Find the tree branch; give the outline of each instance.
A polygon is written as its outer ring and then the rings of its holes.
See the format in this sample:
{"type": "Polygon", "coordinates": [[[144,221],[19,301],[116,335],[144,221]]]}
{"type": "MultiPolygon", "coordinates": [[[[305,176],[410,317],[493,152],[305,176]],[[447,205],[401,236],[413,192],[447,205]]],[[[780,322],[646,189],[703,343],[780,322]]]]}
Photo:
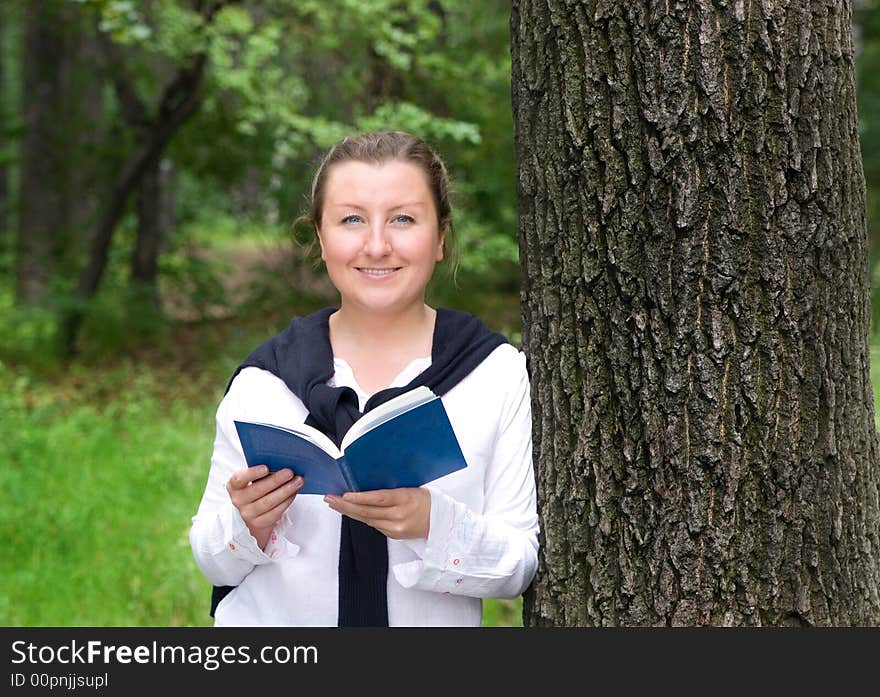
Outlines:
{"type": "MultiPolygon", "coordinates": [[[[197,84],[202,81],[204,68],[207,58],[206,53],[202,51],[193,56],[192,63],[178,70],[172,78],[163,87],[159,101],[158,116],[159,120],[171,118],[175,110],[182,107],[191,91],[193,83],[197,84]]],[[[211,4],[205,9],[205,3],[201,0],[197,0],[193,9],[203,16],[204,23],[203,27],[209,26],[217,14],[224,6],[237,3],[237,0],[222,0],[211,4]]]]}
{"type": "Polygon", "coordinates": [[[137,130],[148,127],[150,120],[146,104],[137,94],[128,75],[125,57],[119,46],[104,32],[98,29],[97,34],[100,46],[110,72],[111,81],[124,118],[128,125],[137,130]]]}

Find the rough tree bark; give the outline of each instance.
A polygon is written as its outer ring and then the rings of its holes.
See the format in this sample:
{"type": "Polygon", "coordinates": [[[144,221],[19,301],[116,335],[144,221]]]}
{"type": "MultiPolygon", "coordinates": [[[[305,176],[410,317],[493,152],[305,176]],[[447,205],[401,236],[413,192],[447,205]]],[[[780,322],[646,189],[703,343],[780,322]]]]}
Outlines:
{"type": "Polygon", "coordinates": [[[542,530],[541,569],[523,604],[526,625],[859,625],[880,623],[880,539],[878,446],[869,369],[869,307],[864,189],[857,129],[850,2],[846,0],[621,3],[514,0],[511,27],[523,286],[523,333],[533,381],[535,451],[542,530]]]}

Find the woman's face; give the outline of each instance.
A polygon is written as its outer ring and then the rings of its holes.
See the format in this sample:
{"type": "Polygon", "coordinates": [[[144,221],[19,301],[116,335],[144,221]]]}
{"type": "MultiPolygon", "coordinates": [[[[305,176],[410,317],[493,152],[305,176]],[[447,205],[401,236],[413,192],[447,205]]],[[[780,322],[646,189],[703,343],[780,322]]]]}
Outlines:
{"type": "Polygon", "coordinates": [[[318,235],[325,264],[331,280],[340,293],[343,305],[346,309],[387,314],[400,313],[424,303],[425,289],[432,275],[435,264],[443,258],[443,236],[438,229],[437,212],[425,173],[416,165],[407,162],[391,161],[378,165],[354,160],[333,165],[329,171],[325,186],[322,215],[318,235]]]}

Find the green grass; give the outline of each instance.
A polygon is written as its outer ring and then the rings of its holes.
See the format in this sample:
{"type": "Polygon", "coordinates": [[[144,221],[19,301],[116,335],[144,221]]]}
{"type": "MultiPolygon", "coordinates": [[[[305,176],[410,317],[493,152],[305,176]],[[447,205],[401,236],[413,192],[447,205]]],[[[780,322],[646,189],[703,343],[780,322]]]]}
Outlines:
{"type": "Polygon", "coordinates": [[[490,599],[483,602],[483,610],[482,627],[522,627],[522,597],[512,600],[490,599]]]}
{"type": "Polygon", "coordinates": [[[209,589],[199,576],[189,550],[188,527],[204,485],[213,434],[213,410],[179,401],[164,403],[156,397],[156,378],[147,370],[121,370],[109,375],[111,385],[97,405],[81,402],[75,394],[66,394],[48,381],[43,383],[1,368],[0,378],[5,386],[0,416],[0,533],[0,566],[5,570],[0,599],[0,624],[7,626],[173,626],[206,624],[209,589]]]}

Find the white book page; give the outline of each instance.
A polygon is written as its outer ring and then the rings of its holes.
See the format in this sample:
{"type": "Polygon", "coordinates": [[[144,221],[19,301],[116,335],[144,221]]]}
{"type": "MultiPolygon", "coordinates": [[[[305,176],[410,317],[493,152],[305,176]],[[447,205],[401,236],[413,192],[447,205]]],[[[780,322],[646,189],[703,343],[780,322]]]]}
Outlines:
{"type": "Polygon", "coordinates": [[[330,438],[317,429],[303,423],[285,427],[274,424],[264,424],[266,426],[296,434],[309,441],[335,458],[341,457],[342,453],[335,445],[330,438]]]}
{"type": "Polygon", "coordinates": [[[368,431],[394,418],[399,415],[439,397],[426,386],[421,386],[396,397],[370,411],[353,424],[344,437],[341,444],[341,451],[345,450],[346,446],[368,431]]]}

